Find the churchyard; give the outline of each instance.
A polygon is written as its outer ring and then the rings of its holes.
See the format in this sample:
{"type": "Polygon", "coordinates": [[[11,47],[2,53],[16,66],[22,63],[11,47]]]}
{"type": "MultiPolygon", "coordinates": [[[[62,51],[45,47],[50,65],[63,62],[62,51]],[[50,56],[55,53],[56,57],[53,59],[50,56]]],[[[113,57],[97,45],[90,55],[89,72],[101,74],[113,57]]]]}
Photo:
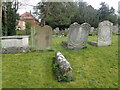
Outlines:
{"type": "Polygon", "coordinates": [[[1,46],[0,54],[2,57],[1,63],[2,65],[2,80],[0,83],[2,82],[2,88],[119,88],[118,79],[118,40],[120,33],[120,22],[116,20],[119,19],[118,18],[113,7],[109,8],[109,6],[104,2],[100,3],[101,7],[99,9],[95,9],[90,5],[83,1],[75,3],[69,2],[71,3],[60,2],[62,3],[52,2],[39,2],[35,5],[30,5],[28,4],[24,5],[16,1],[14,2],[3,2],[0,7],[3,15],[0,16],[0,21],[2,21],[2,25],[0,22],[0,28],[2,29],[2,33],[0,37],[1,41],[1,46]],[[34,8],[34,12],[26,12],[20,15],[17,12],[19,4],[25,6],[29,5],[30,7],[34,8]],[[34,13],[37,17],[33,16],[34,13]],[[16,27],[16,23],[18,24],[16,27]]]}
{"type": "MultiPolygon", "coordinates": [[[[50,50],[41,50],[41,46],[42,44],[44,47],[46,43],[44,44],[45,43],[40,44],[41,38],[40,40],[36,35],[33,41],[33,42],[37,40],[38,43],[34,44],[36,45],[32,45],[33,43],[31,42],[32,36],[29,41],[29,45],[36,47],[38,47],[33,50],[37,50],[34,52],[31,50],[26,51],[28,52],[9,54],[4,54],[2,55],[3,73],[2,71],[3,79],[3,88],[117,88],[118,86],[118,35],[113,34],[113,36],[111,32],[110,38],[112,38],[110,45],[104,46],[93,46],[88,44],[87,41],[97,41],[98,37],[97,35],[91,36],[88,35],[88,30],[89,32],[90,28],[89,24],[85,24],[79,25],[78,23],[74,23],[73,25],[72,23],[70,30],[76,29],[73,31],[69,31],[69,35],[67,36],[60,37],[52,36],[52,39],[51,46],[50,50]],[[57,53],[59,50],[62,54],[70,64],[72,68],[72,72],[74,76],[74,80],[72,81],[67,82],[63,81],[63,82],[58,81],[53,71],[53,63],[56,51],[57,53]],[[68,46],[66,47],[65,48],[62,42],[64,41],[68,41],[68,45],[72,46],[72,48],[68,46]],[[83,36],[81,38],[81,32],[83,36]],[[84,47],[80,47],[81,44],[84,47]],[[36,52],[38,49],[40,51],[36,52]],[[86,30],[87,31],[82,31],[82,30],[86,30]],[[69,44],[72,43],[72,45],[69,44]],[[78,32],[80,33],[75,33],[78,32]]],[[[109,31],[106,33],[101,32],[103,33],[101,34],[107,35],[109,31]]],[[[42,37],[44,41],[44,34],[42,37]]],[[[108,28],[107,28],[107,30],[112,30],[108,28]]],[[[49,36],[52,34],[46,34],[49,36]]]]}

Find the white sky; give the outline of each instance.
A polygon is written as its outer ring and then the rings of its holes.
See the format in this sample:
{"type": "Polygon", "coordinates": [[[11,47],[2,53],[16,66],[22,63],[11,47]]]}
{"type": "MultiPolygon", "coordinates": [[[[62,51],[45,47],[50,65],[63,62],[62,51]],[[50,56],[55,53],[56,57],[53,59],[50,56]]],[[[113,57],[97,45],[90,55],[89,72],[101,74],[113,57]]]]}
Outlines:
{"type": "MultiPolygon", "coordinates": [[[[113,7],[116,11],[117,14],[118,8],[118,3],[120,0],[82,0],[86,2],[90,5],[91,5],[96,9],[97,9],[101,6],[100,5],[101,2],[105,2],[110,6],[108,7],[113,7]]],[[[30,12],[30,9],[32,13],[33,11],[33,6],[34,6],[40,1],[42,0],[17,0],[19,1],[26,6],[19,7],[21,8],[18,10],[19,15],[20,14],[22,14],[27,11],[28,12],[30,12]],[[32,6],[25,5],[25,3],[30,5],[34,5],[32,6]]]]}

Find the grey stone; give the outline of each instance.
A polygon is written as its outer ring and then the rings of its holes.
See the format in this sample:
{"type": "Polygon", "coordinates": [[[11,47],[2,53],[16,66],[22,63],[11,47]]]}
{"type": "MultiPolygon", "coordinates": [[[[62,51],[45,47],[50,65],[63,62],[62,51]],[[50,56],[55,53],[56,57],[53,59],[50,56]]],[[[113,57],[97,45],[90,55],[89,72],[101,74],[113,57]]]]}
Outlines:
{"type": "Polygon", "coordinates": [[[95,28],[93,27],[91,27],[90,30],[90,32],[93,32],[95,28]]]}
{"type": "Polygon", "coordinates": [[[7,47],[9,48],[4,48],[0,50],[0,54],[9,54],[22,53],[29,51],[31,48],[29,47],[7,47]]]}
{"type": "Polygon", "coordinates": [[[68,77],[69,80],[71,80],[73,76],[72,75],[72,70],[73,70],[70,64],[63,55],[59,52],[58,51],[55,55],[56,57],[56,61],[55,62],[59,65],[60,71],[62,74],[62,76],[64,76],[68,77]]]}
{"type": "Polygon", "coordinates": [[[112,36],[113,23],[111,23],[111,22],[106,20],[107,21],[104,21],[99,24],[98,33],[98,41],[97,42],[89,41],[88,44],[95,46],[107,46],[111,45],[112,37],[112,36]]]}
{"type": "Polygon", "coordinates": [[[88,38],[88,34],[90,30],[90,25],[88,23],[84,23],[81,25],[77,23],[73,23],[75,24],[70,25],[68,37],[68,41],[67,42],[63,41],[62,44],[64,47],[71,49],[81,49],[86,47],[86,43],[88,38]]]}
{"type": "Polygon", "coordinates": [[[58,27],[53,30],[55,33],[59,33],[59,28],[58,27]]]}
{"type": "Polygon", "coordinates": [[[29,36],[2,36],[4,37],[0,37],[1,41],[1,47],[3,48],[16,47],[28,47],[29,46],[28,43],[29,43],[28,40],[29,36]]]}
{"type": "Polygon", "coordinates": [[[111,45],[112,37],[112,33],[113,23],[112,23],[109,21],[104,21],[99,24],[98,37],[98,46],[106,46],[111,45]]]}
{"type": "Polygon", "coordinates": [[[60,31],[58,27],[53,30],[57,38],[59,35],[60,31]]]}
{"type": "Polygon", "coordinates": [[[89,44],[93,46],[97,46],[97,42],[92,41],[88,41],[88,45],[89,44]]]}
{"type": "Polygon", "coordinates": [[[37,50],[42,50],[49,49],[51,47],[52,39],[52,28],[49,26],[45,25],[44,27],[36,26],[33,28],[32,27],[31,37],[32,45],[32,49],[37,50]]]}
{"type": "Polygon", "coordinates": [[[118,29],[119,31],[118,26],[119,25],[115,25],[114,27],[113,25],[113,29],[112,32],[116,34],[117,32],[118,34],[118,29]]]}

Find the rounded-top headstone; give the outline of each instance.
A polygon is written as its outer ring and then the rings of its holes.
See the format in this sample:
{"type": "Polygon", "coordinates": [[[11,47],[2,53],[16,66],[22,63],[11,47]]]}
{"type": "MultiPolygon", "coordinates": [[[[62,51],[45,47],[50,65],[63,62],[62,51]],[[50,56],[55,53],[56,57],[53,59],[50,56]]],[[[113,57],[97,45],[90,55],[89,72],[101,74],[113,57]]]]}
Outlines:
{"type": "Polygon", "coordinates": [[[105,20],[107,21],[104,21],[99,24],[98,37],[98,46],[107,46],[111,44],[112,35],[113,23],[109,22],[111,21],[105,20]]]}
{"type": "Polygon", "coordinates": [[[87,41],[88,35],[88,33],[90,29],[90,25],[88,23],[84,23],[81,25],[77,23],[73,23],[75,24],[70,25],[69,36],[68,44],[68,48],[75,49],[80,49],[85,47],[87,41]]]}

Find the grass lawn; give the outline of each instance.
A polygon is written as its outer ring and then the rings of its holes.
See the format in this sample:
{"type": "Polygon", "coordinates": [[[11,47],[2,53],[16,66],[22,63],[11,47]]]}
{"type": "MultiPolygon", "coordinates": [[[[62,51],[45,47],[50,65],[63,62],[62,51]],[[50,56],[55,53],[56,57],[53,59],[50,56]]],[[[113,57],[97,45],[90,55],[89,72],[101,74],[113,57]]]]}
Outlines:
{"type": "MultiPolygon", "coordinates": [[[[117,35],[113,35],[112,45],[111,46],[103,47],[94,47],[90,45],[87,44],[87,48],[80,50],[72,50],[66,49],[61,46],[61,42],[67,40],[67,37],[53,37],[53,43],[52,48],[55,50],[50,52],[33,53],[29,52],[30,53],[7,54],[2,55],[2,65],[3,73],[2,71],[3,88],[117,88],[118,86],[118,37],[117,35]],[[55,52],[58,52],[56,51],[60,51],[66,58],[71,64],[76,80],[71,82],[57,82],[57,79],[56,81],[52,71],[52,67],[53,57],[55,56],[55,52]]],[[[89,40],[94,40],[94,42],[97,38],[94,36],[89,36],[89,40]]]]}

